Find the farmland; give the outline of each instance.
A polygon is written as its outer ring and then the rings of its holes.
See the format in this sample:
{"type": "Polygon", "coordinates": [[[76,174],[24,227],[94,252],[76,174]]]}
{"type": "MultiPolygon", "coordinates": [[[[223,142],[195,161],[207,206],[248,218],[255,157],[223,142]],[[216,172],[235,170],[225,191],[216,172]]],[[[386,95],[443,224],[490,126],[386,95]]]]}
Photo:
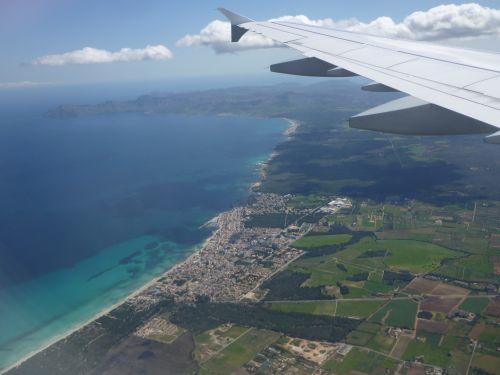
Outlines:
{"type": "Polygon", "coordinates": [[[306,236],[296,241],[292,245],[293,247],[301,249],[313,248],[332,245],[336,245],[341,244],[347,242],[351,239],[351,236],[347,234],[340,234],[336,235],[328,235],[310,236],[306,236]]]}
{"type": "Polygon", "coordinates": [[[417,305],[414,301],[408,300],[393,300],[388,303],[374,315],[370,319],[370,321],[389,325],[390,326],[411,329],[413,328],[417,311],[417,305]]]}
{"type": "Polygon", "coordinates": [[[477,315],[481,315],[481,314],[491,301],[487,298],[482,297],[484,298],[469,298],[467,299],[460,305],[460,309],[464,310],[469,311],[477,315]]]}
{"type": "Polygon", "coordinates": [[[274,332],[254,329],[248,329],[244,334],[231,343],[220,352],[206,362],[201,365],[201,374],[220,373],[224,373],[233,371],[239,368],[253,358],[257,353],[277,340],[280,335],[274,332]]]}
{"type": "Polygon", "coordinates": [[[369,374],[384,373],[387,371],[394,372],[397,367],[398,362],[382,355],[369,351],[357,348],[353,348],[340,364],[333,360],[327,363],[324,367],[325,369],[334,371],[337,374],[348,374],[352,371],[360,371],[369,374]]]}
{"type": "Polygon", "coordinates": [[[270,309],[287,313],[290,312],[303,313],[308,314],[333,316],[335,312],[336,305],[336,301],[312,301],[310,302],[285,302],[273,303],[269,305],[270,309]]]}
{"type": "Polygon", "coordinates": [[[362,322],[344,338],[347,345],[354,345],[345,357],[335,355],[323,365],[323,369],[332,370],[337,374],[359,371],[367,373],[390,372],[401,366],[416,369],[420,366],[437,366],[455,374],[465,374],[464,369],[471,362],[471,371],[487,371],[496,363],[497,331],[487,319],[498,316],[499,304],[482,289],[486,284],[467,284],[470,280],[493,283],[497,280],[491,260],[498,252],[490,247],[482,232],[460,222],[471,218],[469,214],[453,207],[428,210],[430,206],[422,205],[409,209],[397,205],[375,206],[366,205],[353,213],[328,218],[330,225],[356,225],[358,232],[331,234],[322,227],[312,225],[312,231],[292,245],[306,251],[306,255],[292,262],[283,273],[290,275],[279,284],[279,276],[264,285],[269,288],[268,295],[273,296],[276,288],[290,287],[291,275],[301,281],[294,287],[308,293],[320,291],[317,297],[306,297],[293,302],[267,301],[266,308],[283,313],[296,313],[324,316],[348,317],[362,322]],[[474,357],[472,337],[478,338],[474,357]],[[477,357],[485,360],[484,364],[477,361],[477,357]],[[462,315],[453,315],[460,310],[462,315]]]}
{"type": "Polygon", "coordinates": [[[384,304],[384,300],[373,300],[359,301],[339,300],[337,303],[336,315],[340,316],[353,317],[360,319],[368,317],[384,304]]]}

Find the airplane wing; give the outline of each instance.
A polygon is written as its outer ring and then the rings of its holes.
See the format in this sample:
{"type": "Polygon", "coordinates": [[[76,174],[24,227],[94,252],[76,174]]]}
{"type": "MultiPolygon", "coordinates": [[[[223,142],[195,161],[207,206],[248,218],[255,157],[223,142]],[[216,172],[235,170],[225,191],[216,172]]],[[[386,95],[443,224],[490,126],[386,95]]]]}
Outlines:
{"type": "Polygon", "coordinates": [[[257,22],[222,8],[218,9],[231,21],[232,42],[238,42],[247,31],[258,33],[302,53],[306,58],[272,65],[270,71],[288,74],[322,77],[343,77],[360,75],[375,81],[362,89],[369,91],[400,91],[410,95],[362,113],[350,119],[350,127],[399,134],[430,135],[475,134],[490,134],[484,139],[490,143],[500,144],[500,54],[440,46],[435,44],[394,39],[353,32],[282,21],[257,22]]]}

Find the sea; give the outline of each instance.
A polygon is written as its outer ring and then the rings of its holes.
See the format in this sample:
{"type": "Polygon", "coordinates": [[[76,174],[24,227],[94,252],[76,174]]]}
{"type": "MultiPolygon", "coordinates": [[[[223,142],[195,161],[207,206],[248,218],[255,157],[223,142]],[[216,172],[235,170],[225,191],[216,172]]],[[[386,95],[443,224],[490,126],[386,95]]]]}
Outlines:
{"type": "Polygon", "coordinates": [[[0,99],[0,371],[108,308],[187,257],[210,235],[210,230],[201,226],[220,212],[230,208],[248,197],[250,187],[259,177],[259,165],[268,158],[277,144],[282,141],[288,124],[284,120],[237,117],[128,113],[59,119],[47,117],[46,112],[59,104],[96,103],[108,99],[131,99],[152,87],[137,85],[32,88],[1,90],[0,99]]]}

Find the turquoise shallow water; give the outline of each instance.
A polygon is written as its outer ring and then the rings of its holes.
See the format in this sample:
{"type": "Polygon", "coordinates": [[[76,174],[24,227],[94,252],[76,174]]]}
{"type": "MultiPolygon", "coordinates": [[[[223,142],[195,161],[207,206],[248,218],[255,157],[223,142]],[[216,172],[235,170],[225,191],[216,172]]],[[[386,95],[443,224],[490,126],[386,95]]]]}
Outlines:
{"type": "Polygon", "coordinates": [[[165,243],[167,250],[144,250],[137,254],[137,250],[158,239],[149,235],[124,242],[103,250],[95,256],[78,263],[73,267],[59,270],[1,292],[0,298],[4,307],[0,313],[2,321],[2,350],[0,357],[5,365],[16,361],[20,355],[28,353],[36,349],[42,344],[87,320],[104,308],[112,305],[170,267],[188,254],[188,250],[177,247],[174,243],[165,243]],[[134,256],[132,264],[119,264],[124,256],[134,256]]]}
{"type": "Polygon", "coordinates": [[[191,116],[126,114],[53,121],[36,115],[0,117],[0,201],[2,205],[0,216],[0,368],[6,367],[47,342],[90,318],[103,309],[112,305],[189,255],[208,235],[207,231],[198,229],[202,223],[246,197],[250,185],[258,176],[257,163],[265,160],[282,136],[287,124],[280,120],[260,120],[236,117],[201,117],[191,116]]]}

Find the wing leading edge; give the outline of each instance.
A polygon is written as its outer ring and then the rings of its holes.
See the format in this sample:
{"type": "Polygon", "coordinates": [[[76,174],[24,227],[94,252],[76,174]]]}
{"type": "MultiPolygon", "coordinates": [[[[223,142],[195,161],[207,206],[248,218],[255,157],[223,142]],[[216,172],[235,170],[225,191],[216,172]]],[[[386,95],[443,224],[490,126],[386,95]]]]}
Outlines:
{"type": "Polygon", "coordinates": [[[222,8],[218,9],[231,21],[232,41],[237,43],[246,32],[251,31],[262,35],[296,50],[303,54],[306,58],[272,65],[270,71],[287,74],[322,77],[343,77],[359,75],[372,79],[374,83],[364,86],[363,90],[376,92],[400,91],[411,95],[364,112],[350,119],[350,127],[399,134],[428,135],[488,134],[485,140],[490,143],[500,144],[500,54],[488,53],[464,49],[445,47],[433,44],[386,38],[365,34],[281,21],[257,22],[222,8]]]}

